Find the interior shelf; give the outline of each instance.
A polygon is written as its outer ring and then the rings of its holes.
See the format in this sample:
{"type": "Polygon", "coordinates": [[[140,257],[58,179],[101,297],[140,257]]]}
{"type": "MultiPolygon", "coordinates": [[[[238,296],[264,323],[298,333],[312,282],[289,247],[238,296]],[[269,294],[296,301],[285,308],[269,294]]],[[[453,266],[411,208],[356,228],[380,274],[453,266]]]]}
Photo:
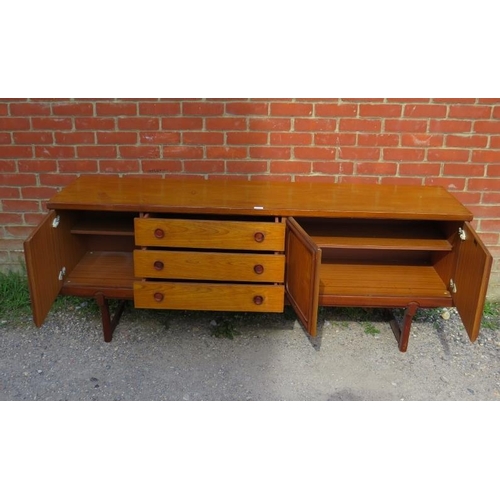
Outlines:
{"type": "Polygon", "coordinates": [[[382,222],[370,221],[330,221],[326,223],[320,220],[308,220],[300,224],[319,248],[369,249],[376,250],[410,250],[433,251],[452,251],[452,245],[446,238],[438,224],[426,222],[412,222],[386,221],[382,222]]]}
{"type": "Polygon", "coordinates": [[[125,236],[134,236],[134,223],[132,218],[103,218],[99,219],[86,219],[78,221],[71,230],[71,234],[94,235],[125,236]]]}
{"type": "Polygon", "coordinates": [[[347,305],[351,304],[362,305],[381,305],[406,306],[410,300],[418,300],[424,306],[426,299],[434,304],[451,305],[451,295],[446,286],[432,265],[394,265],[372,264],[322,263],[320,273],[320,302],[324,305],[347,305]]]}

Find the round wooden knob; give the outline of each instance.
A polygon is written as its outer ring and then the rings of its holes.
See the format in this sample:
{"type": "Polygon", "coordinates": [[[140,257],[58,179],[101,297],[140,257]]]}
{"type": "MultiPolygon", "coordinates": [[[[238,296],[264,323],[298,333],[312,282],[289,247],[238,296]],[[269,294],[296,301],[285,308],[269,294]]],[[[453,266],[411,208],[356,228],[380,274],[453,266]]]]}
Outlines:
{"type": "Polygon", "coordinates": [[[255,265],[254,268],[254,272],[259,275],[263,274],[264,270],[264,267],[261,265],[255,265]]]}
{"type": "Polygon", "coordinates": [[[157,239],[161,239],[164,238],[165,234],[163,230],[159,228],[157,228],[154,232],[154,234],[157,239]]]}
{"type": "Polygon", "coordinates": [[[264,301],[263,297],[258,295],[253,298],[253,301],[255,305],[262,305],[262,304],[264,301]]]}
{"type": "Polygon", "coordinates": [[[162,271],[164,268],[164,264],[163,262],[158,260],[159,261],[155,261],[153,265],[154,265],[154,269],[158,271],[162,271]]]}
{"type": "Polygon", "coordinates": [[[263,242],[265,238],[265,235],[261,232],[256,232],[254,236],[255,241],[259,243],[263,242]]]}
{"type": "Polygon", "coordinates": [[[156,292],[154,295],[154,298],[156,302],[162,302],[164,298],[164,294],[160,292],[156,292]]]}

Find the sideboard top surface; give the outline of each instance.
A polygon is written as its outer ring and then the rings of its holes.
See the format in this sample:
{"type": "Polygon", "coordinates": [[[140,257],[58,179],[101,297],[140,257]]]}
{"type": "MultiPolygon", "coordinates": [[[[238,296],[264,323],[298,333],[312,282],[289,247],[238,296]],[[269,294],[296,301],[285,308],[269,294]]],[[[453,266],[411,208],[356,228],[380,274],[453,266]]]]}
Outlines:
{"type": "Polygon", "coordinates": [[[459,201],[442,187],[386,185],[374,185],[308,182],[258,181],[226,179],[206,179],[194,178],[169,179],[127,176],[80,176],[53,197],[47,205],[50,209],[121,211],[172,213],[197,213],[216,214],[325,217],[414,219],[431,220],[472,220],[473,216],[459,201]]]}

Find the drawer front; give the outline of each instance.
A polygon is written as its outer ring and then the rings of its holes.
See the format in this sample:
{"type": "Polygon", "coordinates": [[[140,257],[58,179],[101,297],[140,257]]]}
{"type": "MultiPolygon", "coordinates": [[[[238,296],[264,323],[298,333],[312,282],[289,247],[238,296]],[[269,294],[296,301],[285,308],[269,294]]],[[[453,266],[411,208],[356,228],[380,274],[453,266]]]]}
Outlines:
{"type": "Polygon", "coordinates": [[[213,249],[242,250],[269,251],[284,251],[285,225],[280,223],[264,222],[250,222],[172,219],[138,218],[135,222],[135,233],[136,245],[154,247],[200,248],[213,249]]]}
{"type": "Polygon", "coordinates": [[[185,280],[231,281],[250,282],[265,282],[284,283],[285,255],[255,254],[244,254],[205,252],[192,252],[149,250],[135,250],[134,255],[134,271],[136,277],[185,280]]]}
{"type": "Polygon", "coordinates": [[[242,285],[203,283],[186,283],[134,282],[134,302],[136,308],[161,309],[198,310],[242,312],[284,312],[284,285],[242,285]]]}

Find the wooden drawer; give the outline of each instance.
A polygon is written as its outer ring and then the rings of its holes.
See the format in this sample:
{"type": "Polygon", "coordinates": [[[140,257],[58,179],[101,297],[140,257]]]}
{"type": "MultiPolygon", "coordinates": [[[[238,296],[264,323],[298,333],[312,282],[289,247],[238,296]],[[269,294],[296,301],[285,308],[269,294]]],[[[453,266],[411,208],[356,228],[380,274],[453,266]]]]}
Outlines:
{"type": "Polygon", "coordinates": [[[284,282],[285,255],[202,252],[164,251],[158,250],[135,250],[134,255],[134,271],[136,277],[187,280],[258,282],[273,282],[280,283],[284,282]]]}
{"type": "Polygon", "coordinates": [[[176,283],[154,282],[135,282],[134,287],[135,308],[225,311],[268,312],[283,312],[284,306],[284,285],[247,285],[203,283],[176,283]]]}
{"type": "Polygon", "coordinates": [[[285,229],[284,224],[269,222],[251,222],[175,219],[139,218],[135,221],[135,240],[137,246],[191,248],[224,249],[233,250],[284,251],[284,239],[285,229]]]}

